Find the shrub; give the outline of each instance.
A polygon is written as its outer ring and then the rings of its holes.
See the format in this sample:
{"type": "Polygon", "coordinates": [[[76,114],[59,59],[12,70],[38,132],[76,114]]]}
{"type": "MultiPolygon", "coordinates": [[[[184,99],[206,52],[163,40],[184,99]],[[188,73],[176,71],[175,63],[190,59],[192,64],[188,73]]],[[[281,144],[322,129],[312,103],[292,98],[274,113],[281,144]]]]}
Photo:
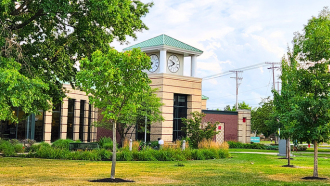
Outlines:
{"type": "Polygon", "coordinates": [[[74,143],[76,142],[70,139],[59,139],[52,143],[52,147],[58,149],[69,150],[69,145],[70,143],[74,143]]]}
{"type": "Polygon", "coordinates": [[[120,161],[132,161],[133,159],[133,153],[130,151],[126,149],[122,151],[117,153],[117,160],[120,161]]]}
{"type": "MultiPolygon", "coordinates": [[[[232,141],[228,141],[229,147],[230,148],[238,148],[253,149],[267,149],[267,146],[266,145],[257,143],[247,144],[239,142],[232,141]]],[[[270,151],[270,148],[269,149],[270,151]]]]}
{"type": "Polygon", "coordinates": [[[21,144],[15,144],[14,146],[13,144],[16,153],[24,153],[25,149],[25,147],[21,144]]]}
{"type": "Polygon", "coordinates": [[[112,155],[113,154],[109,151],[104,149],[99,149],[98,151],[98,155],[101,159],[102,160],[107,160],[111,159],[112,155]]]}
{"type": "Polygon", "coordinates": [[[211,139],[220,131],[216,132],[216,126],[220,123],[218,122],[214,123],[208,122],[206,124],[202,124],[202,120],[205,115],[204,113],[194,112],[192,112],[192,118],[187,119],[183,117],[182,121],[185,127],[182,127],[182,131],[189,136],[190,136],[189,141],[190,145],[194,148],[198,148],[198,143],[204,139],[209,140],[207,139],[211,139]]]}
{"type": "Polygon", "coordinates": [[[104,143],[102,148],[106,149],[107,150],[111,150],[112,152],[113,148],[113,142],[106,142],[108,143],[104,143]]]}
{"type": "MultiPolygon", "coordinates": [[[[112,150],[113,148],[113,142],[111,138],[109,137],[102,137],[98,142],[100,148],[109,149],[107,150],[112,150]]],[[[117,146],[117,150],[118,148],[118,144],[116,144],[117,146]]]]}
{"type": "Polygon", "coordinates": [[[269,145],[271,146],[266,146],[266,150],[278,150],[278,146],[273,146],[269,145]]]}
{"type": "Polygon", "coordinates": [[[16,139],[12,139],[8,141],[13,145],[19,144],[20,142],[20,141],[16,139]]]}
{"type": "Polygon", "coordinates": [[[13,145],[9,142],[4,140],[1,140],[0,145],[0,152],[2,152],[4,156],[8,157],[9,156],[14,156],[15,154],[15,149],[13,145]]]}

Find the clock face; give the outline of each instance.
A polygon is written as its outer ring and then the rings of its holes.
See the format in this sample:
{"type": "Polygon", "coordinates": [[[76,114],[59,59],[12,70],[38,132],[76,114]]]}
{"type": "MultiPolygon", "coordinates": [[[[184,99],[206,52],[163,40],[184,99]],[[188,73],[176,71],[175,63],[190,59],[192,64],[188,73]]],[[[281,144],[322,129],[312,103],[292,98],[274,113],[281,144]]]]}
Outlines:
{"type": "Polygon", "coordinates": [[[150,72],[154,72],[158,69],[159,65],[159,60],[157,55],[152,54],[151,56],[150,54],[151,62],[152,62],[151,65],[151,69],[149,69],[150,72]]]}
{"type": "Polygon", "coordinates": [[[178,58],[176,56],[172,55],[171,55],[168,60],[168,67],[170,71],[170,72],[174,73],[178,71],[180,67],[180,63],[178,58]]]}

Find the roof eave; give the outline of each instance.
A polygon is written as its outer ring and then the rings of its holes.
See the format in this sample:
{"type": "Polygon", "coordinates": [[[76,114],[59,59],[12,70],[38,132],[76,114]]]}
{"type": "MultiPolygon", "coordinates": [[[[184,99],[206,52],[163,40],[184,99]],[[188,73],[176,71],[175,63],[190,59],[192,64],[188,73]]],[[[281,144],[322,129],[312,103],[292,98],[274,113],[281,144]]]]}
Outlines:
{"type": "MultiPolygon", "coordinates": [[[[165,49],[170,51],[173,52],[178,52],[183,54],[194,55],[201,56],[199,55],[203,54],[203,50],[202,52],[189,50],[175,47],[170,46],[166,45],[156,45],[158,46],[154,46],[139,48],[142,50],[140,51],[146,52],[150,51],[159,50],[165,49]]],[[[125,49],[127,48],[123,49],[123,51],[127,51],[132,49],[125,49]]]]}

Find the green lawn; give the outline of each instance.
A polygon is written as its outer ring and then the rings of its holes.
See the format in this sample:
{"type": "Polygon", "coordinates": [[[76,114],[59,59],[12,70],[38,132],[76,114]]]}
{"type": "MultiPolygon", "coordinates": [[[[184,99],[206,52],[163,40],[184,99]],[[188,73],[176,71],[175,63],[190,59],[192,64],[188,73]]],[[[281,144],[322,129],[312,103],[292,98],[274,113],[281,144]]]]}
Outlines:
{"type": "MultiPolygon", "coordinates": [[[[313,157],[295,157],[292,163],[299,168],[285,168],[281,166],[286,164],[286,160],[273,155],[247,154],[239,154],[233,153],[231,158],[217,160],[195,161],[188,161],[182,162],[185,166],[181,167],[177,166],[177,162],[117,162],[117,170],[116,174],[117,178],[130,179],[135,181],[135,183],[126,183],[126,185],[322,185],[330,184],[330,180],[320,181],[305,181],[300,178],[312,175],[313,169],[313,157]]],[[[88,180],[108,178],[110,173],[111,162],[98,162],[84,161],[62,160],[55,160],[23,158],[0,158],[0,185],[110,185],[106,183],[93,183],[88,180]]],[[[319,158],[319,176],[329,178],[330,172],[330,163],[329,159],[319,158]]],[[[125,185],[121,183],[119,185],[125,185]]]]}

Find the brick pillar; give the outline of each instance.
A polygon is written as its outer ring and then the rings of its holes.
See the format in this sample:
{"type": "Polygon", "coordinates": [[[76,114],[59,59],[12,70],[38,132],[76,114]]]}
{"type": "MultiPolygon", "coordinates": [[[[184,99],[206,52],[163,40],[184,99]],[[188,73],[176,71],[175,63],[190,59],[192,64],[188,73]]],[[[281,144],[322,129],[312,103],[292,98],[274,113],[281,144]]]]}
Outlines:
{"type": "Polygon", "coordinates": [[[60,131],[60,139],[66,139],[67,135],[67,129],[68,113],[68,98],[64,98],[63,101],[61,109],[61,114],[60,131]]]}
{"type": "Polygon", "coordinates": [[[73,133],[73,140],[79,140],[79,131],[80,115],[80,100],[76,99],[75,103],[74,114],[74,118],[73,133]]]}
{"type": "Polygon", "coordinates": [[[244,143],[250,143],[251,131],[251,111],[249,110],[238,110],[238,141],[244,143]],[[243,118],[245,117],[246,118],[245,122],[243,122],[243,118]]]}
{"type": "Polygon", "coordinates": [[[89,109],[89,105],[88,101],[85,101],[85,105],[84,109],[85,107],[84,115],[84,119],[83,134],[83,142],[85,142],[86,144],[88,137],[88,121],[89,109]]]}
{"type": "Polygon", "coordinates": [[[51,127],[52,119],[52,109],[50,110],[45,112],[44,130],[43,141],[49,143],[51,143],[51,133],[52,125],[51,127]]]}

